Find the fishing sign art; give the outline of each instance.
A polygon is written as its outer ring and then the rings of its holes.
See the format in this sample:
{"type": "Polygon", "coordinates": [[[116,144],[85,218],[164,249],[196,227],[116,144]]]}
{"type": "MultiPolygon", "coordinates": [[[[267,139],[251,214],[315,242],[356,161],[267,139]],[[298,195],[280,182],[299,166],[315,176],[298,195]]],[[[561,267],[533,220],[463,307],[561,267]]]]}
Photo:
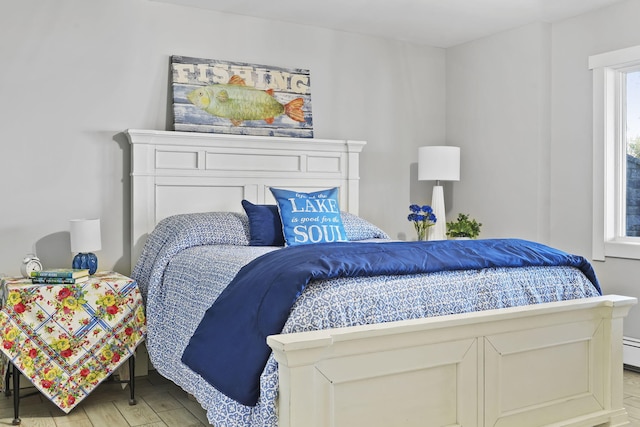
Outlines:
{"type": "Polygon", "coordinates": [[[313,127],[311,107],[310,75],[308,70],[292,69],[235,62],[172,56],[171,61],[174,121],[174,130],[200,132],[262,136],[313,137],[313,127]]]}

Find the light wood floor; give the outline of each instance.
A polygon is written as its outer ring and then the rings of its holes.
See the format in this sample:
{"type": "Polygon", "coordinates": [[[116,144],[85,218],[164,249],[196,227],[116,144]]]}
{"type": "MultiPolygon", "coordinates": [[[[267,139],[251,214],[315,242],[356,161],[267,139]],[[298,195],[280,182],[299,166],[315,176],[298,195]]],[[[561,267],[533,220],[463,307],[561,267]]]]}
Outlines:
{"type": "Polygon", "coordinates": [[[640,427],[640,373],[632,371],[626,370],[624,372],[624,404],[629,416],[632,427],[640,427]]]}
{"type": "MultiPolygon", "coordinates": [[[[149,376],[136,378],[136,398],[138,402],[135,406],[128,406],[129,390],[116,383],[104,383],[72,411],[66,415],[46,399],[42,398],[39,394],[22,399],[20,413],[23,427],[179,427],[208,426],[205,411],[180,388],[151,371],[149,376]]],[[[624,370],[624,401],[633,427],[640,427],[640,373],[624,370]]],[[[0,398],[0,426],[11,425],[13,418],[12,397],[6,398],[3,394],[0,398]]]]}
{"type": "MultiPolygon", "coordinates": [[[[129,389],[116,382],[105,382],[68,414],[63,412],[47,399],[38,394],[20,400],[20,410],[21,426],[26,427],[180,427],[209,426],[205,412],[199,404],[173,383],[163,378],[153,371],[148,376],[136,378],[135,393],[137,405],[129,406],[129,389]]],[[[5,397],[3,393],[0,397],[0,426],[12,425],[13,415],[13,397],[5,397]]]]}

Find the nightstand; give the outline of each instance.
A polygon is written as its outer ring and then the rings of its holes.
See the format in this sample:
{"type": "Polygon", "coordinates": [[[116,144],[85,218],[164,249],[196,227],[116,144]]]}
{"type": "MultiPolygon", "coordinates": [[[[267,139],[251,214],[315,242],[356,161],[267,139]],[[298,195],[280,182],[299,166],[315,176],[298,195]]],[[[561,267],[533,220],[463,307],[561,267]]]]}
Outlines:
{"type": "Polygon", "coordinates": [[[98,272],[83,283],[58,285],[35,285],[28,279],[3,279],[2,293],[4,302],[0,315],[0,338],[2,342],[1,350],[13,365],[13,376],[15,424],[19,424],[19,373],[23,374],[39,391],[66,413],[70,411],[116,370],[120,365],[129,360],[130,375],[129,382],[131,394],[130,404],[135,404],[134,392],[134,353],[136,348],[143,340],[146,333],[146,324],[142,298],[136,282],[132,279],[114,272],[98,272]]]}

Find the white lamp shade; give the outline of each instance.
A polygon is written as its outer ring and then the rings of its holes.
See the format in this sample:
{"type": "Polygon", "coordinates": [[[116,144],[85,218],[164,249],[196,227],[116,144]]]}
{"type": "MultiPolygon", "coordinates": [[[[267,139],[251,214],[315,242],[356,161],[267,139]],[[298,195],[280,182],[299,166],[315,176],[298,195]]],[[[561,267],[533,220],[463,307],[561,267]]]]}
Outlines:
{"type": "Polygon", "coordinates": [[[424,146],[419,148],[418,157],[418,180],[449,181],[460,181],[460,148],[451,146],[424,146]]]}
{"type": "Polygon", "coordinates": [[[85,253],[101,250],[101,242],[100,219],[77,219],[70,221],[70,231],[71,253],[85,253]]]}

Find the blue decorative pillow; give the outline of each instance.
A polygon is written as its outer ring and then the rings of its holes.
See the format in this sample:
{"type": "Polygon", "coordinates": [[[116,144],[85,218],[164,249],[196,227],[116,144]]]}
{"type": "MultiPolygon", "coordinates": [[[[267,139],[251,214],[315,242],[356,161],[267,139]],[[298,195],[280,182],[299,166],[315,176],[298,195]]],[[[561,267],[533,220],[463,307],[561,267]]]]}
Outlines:
{"type": "Polygon", "coordinates": [[[308,193],[274,188],[270,189],[276,200],[280,214],[285,241],[288,246],[304,244],[348,241],[341,218],[338,199],[338,188],[308,193]]]}
{"type": "Polygon", "coordinates": [[[277,205],[256,205],[246,200],[242,200],[241,203],[247,215],[249,222],[250,246],[284,246],[285,243],[282,231],[282,225],[277,205]]]}

